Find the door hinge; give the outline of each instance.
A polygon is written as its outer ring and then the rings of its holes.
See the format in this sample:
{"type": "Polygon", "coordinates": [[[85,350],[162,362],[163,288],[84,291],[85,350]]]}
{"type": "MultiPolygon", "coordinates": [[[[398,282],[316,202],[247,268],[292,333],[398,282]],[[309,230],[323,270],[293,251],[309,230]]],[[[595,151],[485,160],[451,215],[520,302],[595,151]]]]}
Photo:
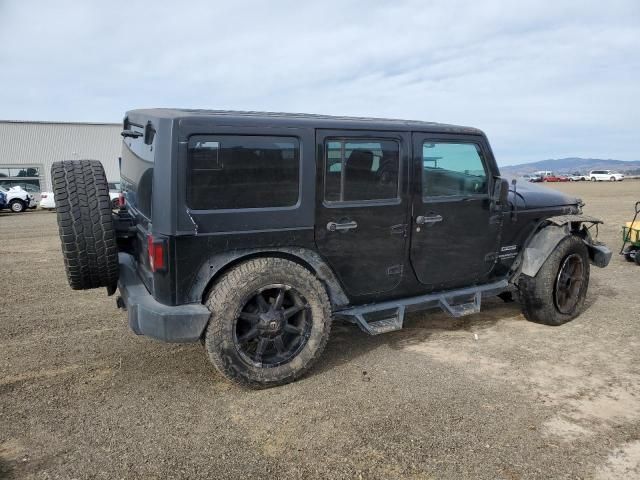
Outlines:
{"type": "Polygon", "coordinates": [[[401,235],[406,238],[408,234],[408,224],[398,224],[390,227],[391,233],[393,235],[401,235]]]}
{"type": "Polygon", "coordinates": [[[388,267],[387,271],[387,275],[389,276],[400,275],[403,273],[403,265],[399,264],[388,267]]]}

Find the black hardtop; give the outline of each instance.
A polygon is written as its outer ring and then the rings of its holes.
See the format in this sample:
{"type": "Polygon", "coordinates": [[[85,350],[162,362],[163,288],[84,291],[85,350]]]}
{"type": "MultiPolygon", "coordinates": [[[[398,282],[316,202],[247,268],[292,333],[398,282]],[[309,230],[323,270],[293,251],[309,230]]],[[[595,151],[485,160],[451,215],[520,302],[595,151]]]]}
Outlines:
{"type": "Polygon", "coordinates": [[[337,130],[342,129],[354,130],[419,131],[433,133],[484,135],[481,130],[471,127],[413,120],[320,115],[316,114],[245,111],[154,108],[152,109],[138,109],[127,112],[127,118],[134,122],[138,120],[143,121],[156,119],[190,123],[210,122],[220,125],[256,126],[270,124],[285,127],[307,127],[337,130]]]}

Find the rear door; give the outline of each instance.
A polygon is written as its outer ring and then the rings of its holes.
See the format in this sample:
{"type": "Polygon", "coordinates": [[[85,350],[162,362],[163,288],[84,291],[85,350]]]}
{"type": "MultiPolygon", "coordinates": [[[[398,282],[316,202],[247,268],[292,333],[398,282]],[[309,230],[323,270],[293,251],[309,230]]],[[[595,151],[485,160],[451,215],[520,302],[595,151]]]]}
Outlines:
{"type": "Polygon", "coordinates": [[[412,204],[411,263],[419,281],[431,291],[469,285],[484,281],[494,266],[498,247],[501,224],[501,216],[492,212],[490,194],[494,181],[492,173],[497,171],[490,149],[483,138],[475,135],[440,135],[420,133],[413,133],[413,154],[414,188],[412,204]]]}
{"type": "Polygon", "coordinates": [[[391,291],[402,279],[405,254],[408,202],[406,185],[408,174],[407,157],[410,150],[410,136],[405,133],[365,131],[351,132],[322,130],[317,132],[318,172],[319,183],[316,216],[315,237],[319,251],[331,266],[348,293],[355,296],[391,291]]]}

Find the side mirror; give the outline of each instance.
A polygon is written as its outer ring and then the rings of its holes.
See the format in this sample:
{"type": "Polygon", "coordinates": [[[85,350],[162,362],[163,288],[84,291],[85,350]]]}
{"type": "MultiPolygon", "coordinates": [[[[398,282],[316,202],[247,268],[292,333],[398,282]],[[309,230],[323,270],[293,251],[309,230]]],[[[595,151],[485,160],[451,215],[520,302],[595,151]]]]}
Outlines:
{"type": "Polygon", "coordinates": [[[507,204],[510,185],[508,180],[497,177],[494,185],[494,189],[492,197],[495,206],[501,208],[507,204]]]}

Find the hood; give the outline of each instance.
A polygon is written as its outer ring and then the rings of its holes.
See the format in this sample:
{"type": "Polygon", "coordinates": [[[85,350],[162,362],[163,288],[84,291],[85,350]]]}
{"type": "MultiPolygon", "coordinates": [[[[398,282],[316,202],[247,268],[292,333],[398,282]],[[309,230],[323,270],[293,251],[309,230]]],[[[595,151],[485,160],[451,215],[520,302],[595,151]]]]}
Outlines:
{"type": "MultiPolygon", "coordinates": [[[[582,203],[580,199],[570,196],[558,191],[538,184],[525,181],[521,179],[516,183],[517,200],[519,208],[531,209],[552,207],[568,205],[574,205],[582,203]]],[[[514,200],[514,194],[511,190],[509,196],[509,200],[512,204],[514,200]]]]}

